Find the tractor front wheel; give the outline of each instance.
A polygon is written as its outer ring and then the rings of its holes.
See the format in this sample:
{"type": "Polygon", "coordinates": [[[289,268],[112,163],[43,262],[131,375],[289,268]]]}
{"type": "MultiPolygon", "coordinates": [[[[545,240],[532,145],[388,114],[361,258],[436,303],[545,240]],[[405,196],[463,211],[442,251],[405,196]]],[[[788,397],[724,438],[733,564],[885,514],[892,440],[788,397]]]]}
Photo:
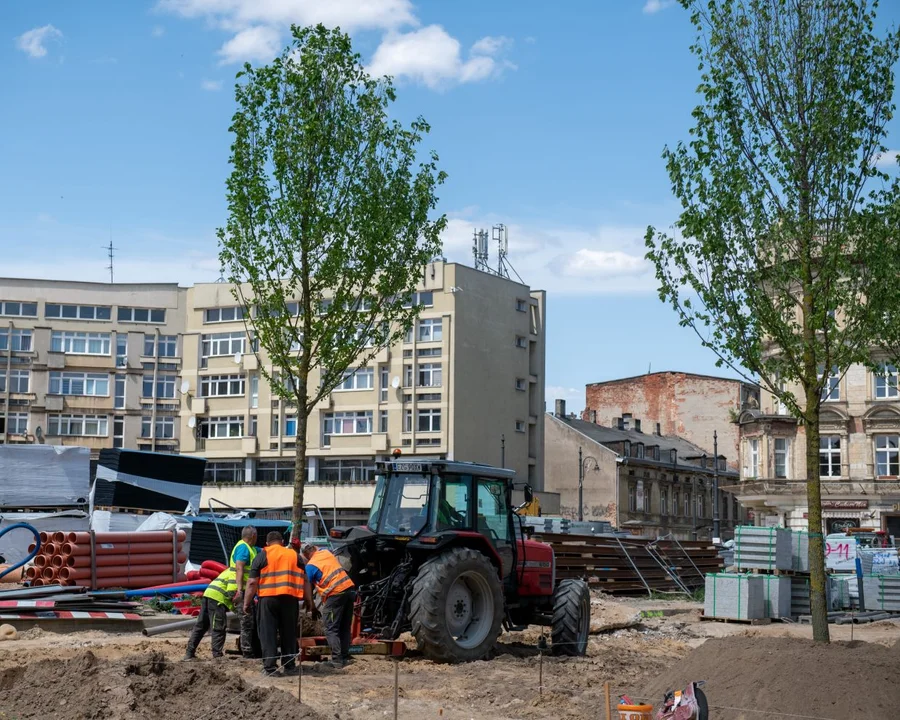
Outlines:
{"type": "Polygon", "coordinates": [[[454,548],[424,563],[413,583],[410,604],[410,616],[412,632],[425,656],[435,662],[448,663],[481,660],[493,647],[500,633],[504,610],[503,595],[496,567],[482,554],[469,548],[454,548]]]}
{"type": "Polygon", "coordinates": [[[578,579],[564,579],[559,583],[554,594],[552,622],[552,651],[554,655],[582,656],[586,654],[590,629],[590,595],[587,583],[578,579]]]}

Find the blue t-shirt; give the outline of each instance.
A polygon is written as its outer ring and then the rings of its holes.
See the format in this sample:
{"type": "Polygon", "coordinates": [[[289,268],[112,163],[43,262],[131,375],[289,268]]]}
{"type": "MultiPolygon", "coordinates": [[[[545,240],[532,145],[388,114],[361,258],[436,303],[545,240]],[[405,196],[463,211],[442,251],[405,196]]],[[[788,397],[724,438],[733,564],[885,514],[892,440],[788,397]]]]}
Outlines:
{"type": "Polygon", "coordinates": [[[316,566],[307,561],[305,568],[306,574],[311,584],[314,585],[322,578],[322,571],[316,566]]]}
{"type": "MultiPolygon", "coordinates": [[[[236,546],[233,552],[233,558],[235,563],[240,562],[244,562],[248,567],[251,561],[251,556],[249,548],[247,544],[242,543],[236,546]]],[[[255,551],[258,555],[260,551],[260,547],[255,547],[255,551]]]]}

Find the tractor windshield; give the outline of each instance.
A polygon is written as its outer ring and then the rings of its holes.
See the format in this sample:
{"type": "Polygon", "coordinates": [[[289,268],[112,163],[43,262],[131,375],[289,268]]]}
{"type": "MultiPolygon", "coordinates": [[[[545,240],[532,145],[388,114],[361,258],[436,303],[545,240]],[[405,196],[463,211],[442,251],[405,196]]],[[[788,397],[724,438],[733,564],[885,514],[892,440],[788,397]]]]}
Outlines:
{"type": "Polygon", "coordinates": [[[376,479],[376,489],[367,525],[372,530],[379,533],[398,535],[413,535],[423,528],[427,520],[427,511],[430,481],[430,476],[419,473],[379,474],[376,479]]]}

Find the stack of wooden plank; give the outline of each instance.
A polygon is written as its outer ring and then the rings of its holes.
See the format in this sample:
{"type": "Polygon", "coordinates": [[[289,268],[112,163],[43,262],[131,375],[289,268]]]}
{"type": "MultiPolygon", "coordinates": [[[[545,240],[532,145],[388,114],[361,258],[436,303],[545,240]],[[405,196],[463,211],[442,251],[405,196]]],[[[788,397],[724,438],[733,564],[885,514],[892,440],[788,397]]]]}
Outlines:
{"type": "Polygon", "coordinates": [[[648,590],[660,592],[680,592],[684,587],[694,590],[704,587],[704,574],[722,570],[722,562],[714,545],[704,541],[653,540],[646,538],[618,538],[611,536],[600,536],[542,533],[533,538],[551,545],[555,551],[557,578],[583,578],[599,589],[612,594],[631,595],[647,594],[648,590]]]}

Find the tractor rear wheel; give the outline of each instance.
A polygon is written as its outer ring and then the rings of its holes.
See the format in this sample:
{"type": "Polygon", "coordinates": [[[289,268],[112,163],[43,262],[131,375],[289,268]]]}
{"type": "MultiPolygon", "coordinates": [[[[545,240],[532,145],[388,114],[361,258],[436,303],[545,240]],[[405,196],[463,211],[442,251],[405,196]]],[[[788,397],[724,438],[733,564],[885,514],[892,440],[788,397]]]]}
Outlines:
{"type": "Polygon", "coordinates": [[[552,651],[554,655],[581,656],[586,655],[590,626],[590,595],[587,583],[578,579],[563,579],[557,587],[553,599],[552,631],[552,651]]]}
{"type": "Polygon", "coordinates": [[[413,583],[410,604],[410,616],[412,632],[425,656],[435,662],[448,663],[481,660],[493,647],[500,633],[504,610],[503,595],[496,567],[482,554],[469,548],[454,548],[424,563],[413,583]]]}

